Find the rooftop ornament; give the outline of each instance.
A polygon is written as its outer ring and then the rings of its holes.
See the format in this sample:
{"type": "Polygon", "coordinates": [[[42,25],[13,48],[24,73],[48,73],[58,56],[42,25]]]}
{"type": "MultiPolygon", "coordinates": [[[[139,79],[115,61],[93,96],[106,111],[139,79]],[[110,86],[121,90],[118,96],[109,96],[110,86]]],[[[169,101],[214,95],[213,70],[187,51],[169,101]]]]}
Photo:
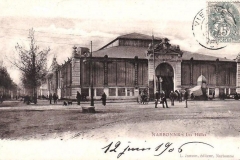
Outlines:
{"type": "Polygon", "coordinates": [[[183,52],[180,50],[180,46],[178,45],[172,45],[168,42],[171,41],[167,38],[164,38],[159,41],[161,42],[157,44],[151,43],[150,43],[148,48],[147,51],[147,56],[151,56],[156,53],[157,54],[161,54],[174,53],[178,54],[179,57],[182,57],[183,52]]]}

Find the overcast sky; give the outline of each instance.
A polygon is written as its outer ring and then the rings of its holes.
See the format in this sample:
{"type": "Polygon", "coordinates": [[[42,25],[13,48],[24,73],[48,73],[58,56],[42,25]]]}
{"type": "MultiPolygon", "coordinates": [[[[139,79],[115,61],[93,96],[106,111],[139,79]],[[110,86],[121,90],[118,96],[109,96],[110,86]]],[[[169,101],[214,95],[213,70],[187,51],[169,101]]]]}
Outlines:
{"type": "Polygon", "coordinates": [[[16,44],[18,43],[28,48],[28,30],[34,27],[37,44],[43,49],[50,46],[51,50],[48,59],[49,66],[53,56],[56,55],[59,64],[63,63],[67,58],[71,56],[73,45],[86,47],[90,47],[90,41],[93,41],[93,50],[96,50],[120,35],[136,32],[151,35],[162,37],[168,37],[171,43],[178,44],[183,50],[222,57],[226,57],[232,59],[236,57],[239,52],[239,44],[229,45],[224,49],[215,51],[211,51],[200,46],[193,35],[192,30],[192,23],[195,16],[201,9],[205,9],[206,2],[202,0],[150,0],[72,0],[23,0],[19,1],[9,0],[0,0],[0,60],[3,60],[15,82],[19,83],[19,73],[15,68],[11,66],[7,60],[17,55],[15,49],[16,44]]]}

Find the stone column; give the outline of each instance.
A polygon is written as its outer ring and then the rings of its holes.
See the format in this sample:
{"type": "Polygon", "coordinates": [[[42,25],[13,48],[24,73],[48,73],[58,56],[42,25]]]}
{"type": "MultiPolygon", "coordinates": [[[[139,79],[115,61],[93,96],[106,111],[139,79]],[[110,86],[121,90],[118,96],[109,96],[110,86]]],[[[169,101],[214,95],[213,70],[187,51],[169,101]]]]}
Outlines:
{"type": "Polygon", "coordinates": [[[138,58],[139,57],[135,56],[134,69],[135,67],[135,88],[138,88],[138,58]]]}
{"type": "Polygon", "coordinates": [[[58,98],[61,99],[62,98],[61,94],[62,96],[61,91],[61,85],[62,81],[61,83],[62,79],[61,70],[60,68],[58,71],[58,85],[57,89],[58,87],[57,92],[58,98]]]}
{"type": "Polygon", "coordinates": [[[149,59],[148,62],[148,79],[149,93],[150,98],[152,98],[153,100],[154,96],[154,73],[155,71],[153,59],[149,59]]]}
{"type": "Polygon", "coordinates": [[[72,96],[71,94],[72,98],[75,98],[78,90],[81,94],[80,81],[80,59],[78,58],[72,58],[72,69],[71,67],[72,71],[72,96]]]}
{"type": "Polygon", "coordinates": [[[218,86],[219,85],[218,78],[219,66],[218,68],[219,63],[219,59],[216,59],[216,86],[218,86]]]}
{"type": "Polygon", "coordinates": [[[174,86],[174,90],[178,90],[181,89],[181,62],[177,61],[179,62],[176,62],[175,70],[175,74],[174,76],[175,78],[174,77],[175,81],[174,86]]]}
{"type": "Polygon", "coordinates": [[[81,69],[81,64],[80,57],[82,56],[78,55],[77,51],[77,47],[74,46],[73,49],[73,51],[71,63],[71,77],[70,79],[72,83],[71,84],[71,98],[75,99],[77,94],[77,90],[78,91],[81,93],[80,77],[81,73],[80,75],[81,69]]]}
{"type": "Polygon", "coordinates": [[[104,89],[103,90],[107,96],[108,98],[109,94],[108,81],[108,57],[106,54],[104,57],[104,63],[103,61],[104,69],[104,89]]]}
{"type": "Polygon", "coordinates": [[[107,87],[108,85],[108,57],[106,54],[104,57],[104,63],[103,61],[104,69],[104,87],[107,87]]]}
{"type": "Polygon", "coordinates": [[[192,87],[193,83],[193,58],[191,58],[190,61],[190,84],[192,87]]]}
{"type": "Polygon", "coordinates": [[[237,86],[236,92],[239,93],[240,93],[240,55],[238,55],[236,60],[237,64],[237,68],[236,79],[236,88],[237,86]]]}

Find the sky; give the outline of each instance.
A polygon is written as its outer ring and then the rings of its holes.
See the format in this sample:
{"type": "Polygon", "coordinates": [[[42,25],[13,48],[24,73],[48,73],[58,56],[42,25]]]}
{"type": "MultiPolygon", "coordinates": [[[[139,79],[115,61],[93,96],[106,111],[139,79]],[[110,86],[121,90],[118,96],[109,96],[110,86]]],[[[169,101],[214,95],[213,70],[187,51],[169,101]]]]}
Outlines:
{"type": "Polygon", "coordinates": [[[100,48],[120,35],[136,32],[149,35],[153,34],[157,37],[168,37],[171,43],[179,45],[182,50],[220,57],[225,57],[233,59],[239,54],[239,44],[228,44],[224,49],[213,51],[200,46],[193,35],[192,27],[193,19],[200,10],[206,8],[206,2],[202,0],[112,0],[23,0],[19,1],[9,0],[0,0],[0,59],[7,68],[14,82],[20,83],[20,72],[8,62],[13,58],[17,58],[17,54],[15,47],[17,43],[23,46],[27,49],[29,47],[28,34],[29,29],[34,28],[36,43],[42,50],[48,47],[51,49],[48,56],[48,67],[50,66],[53,56],[56,56],[58,63],[61,64],[71,56],[74,46],[90,47],[90,40],[93,44],[93,51],[100,48]]]}

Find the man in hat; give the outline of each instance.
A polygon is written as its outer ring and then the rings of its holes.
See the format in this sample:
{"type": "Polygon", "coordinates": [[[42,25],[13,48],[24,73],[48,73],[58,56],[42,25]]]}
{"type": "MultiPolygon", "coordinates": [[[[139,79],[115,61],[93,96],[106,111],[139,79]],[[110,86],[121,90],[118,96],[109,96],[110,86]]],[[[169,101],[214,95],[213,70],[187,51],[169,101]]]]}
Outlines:
{"type": "Polygon", "coordinates": [[[186,103],[186,107],[184,108],[188,108],[187,103],[188,97],[189,95],[187,89],[185,89],[184,98],[186,103]]]}
{"type": "Polygon", "coordinates": [[[157,108],[157,104],[158,104],[160,97],[160,95],[158,91],[155,93],[155,108],[157,108]]]}

